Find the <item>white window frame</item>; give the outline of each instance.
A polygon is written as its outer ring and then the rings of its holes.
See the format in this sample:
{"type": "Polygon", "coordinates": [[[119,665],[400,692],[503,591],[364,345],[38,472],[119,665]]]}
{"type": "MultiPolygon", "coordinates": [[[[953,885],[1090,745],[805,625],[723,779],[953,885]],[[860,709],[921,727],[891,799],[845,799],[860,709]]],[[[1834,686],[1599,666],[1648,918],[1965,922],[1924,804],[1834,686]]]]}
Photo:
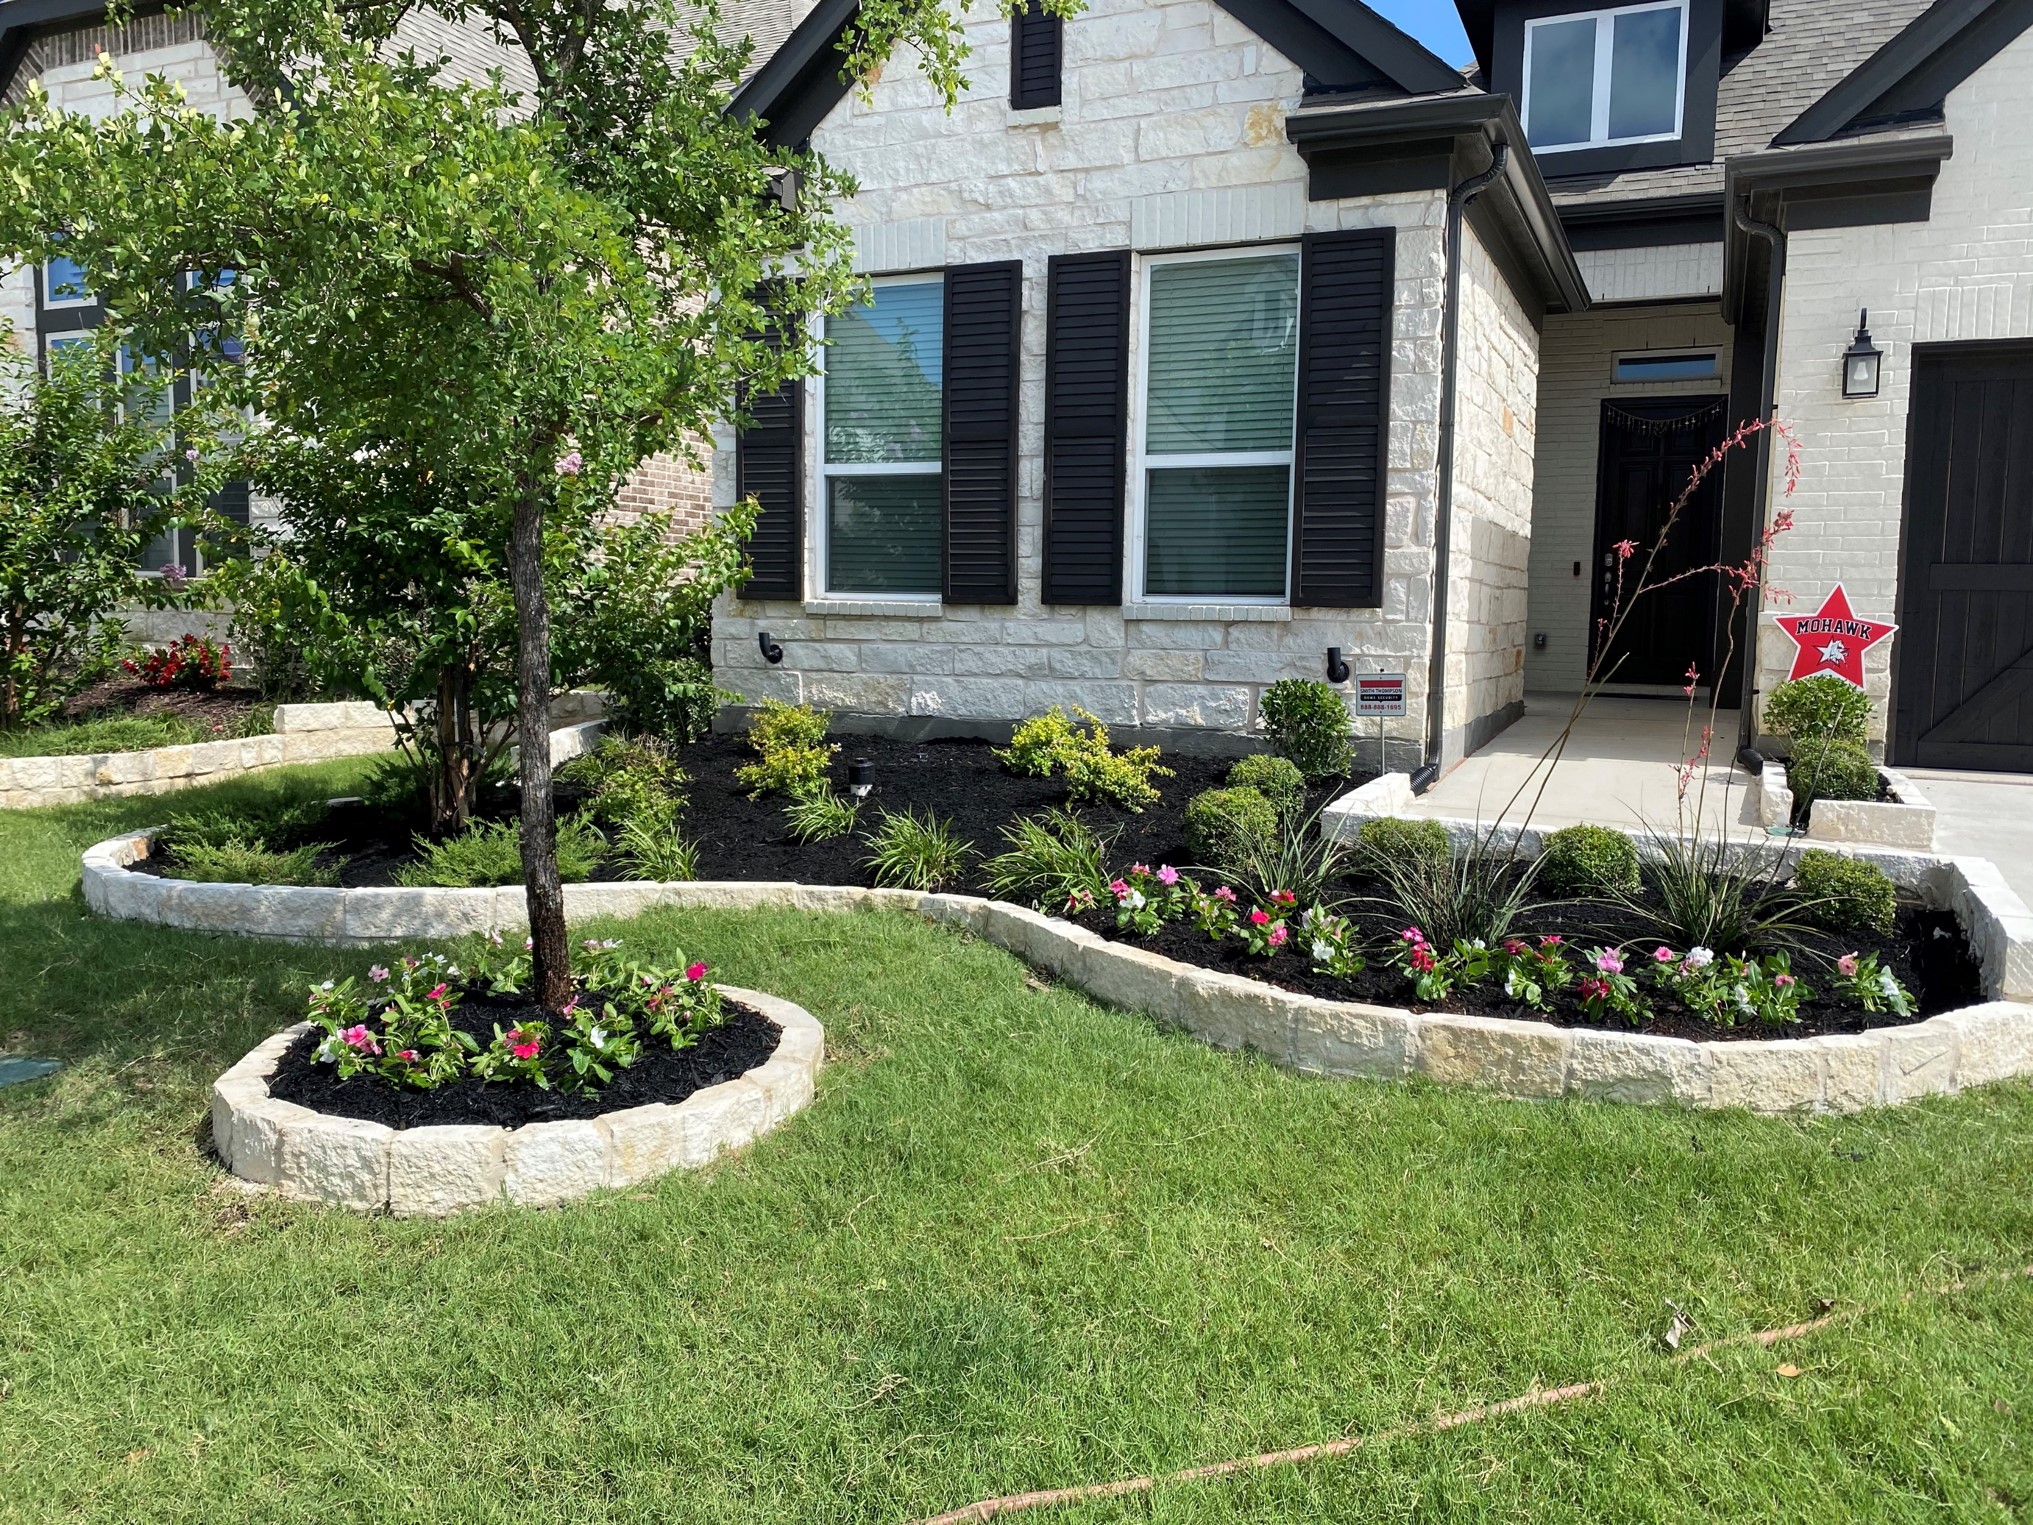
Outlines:
{"type": "MultiPolygon", "coordinates": [[[[944,476],[944,456],[927,464],[918,462],[833,463],[828,460],[825,415],[826,381],[824,333],[825,318],[815,319],[815,338],[822,363],[813,381],[814,455],[817,470],[814,508],[817,585],[821,601],[871,601],[938,605],[943,599],[943,590],[927,592],[835,590],[830,576],[830,480],[835,476],[944,476]]],[[[939,284],[943,293],[945,271],[941,268],[870,277],[870,287],[939,284]]],[[[941,400],[943,408],[945,381],[942,367],[941,400]]]]}
{"type": "Polygon", "coordinates": [[[1679,140],[1684,130],[1691,0],[1649,0],[1645,3],[1534,18],[1526,21],[1522,52],[1522,98],[1519,112],[1529,134],[1531,115],[1533,37],[1538,28],[1586,20],[1595,22],[1590,131],[1588,140],[1556,145],[1532,145],[1532,152],[1540,156],[1608,147],[1679,140]],[[1616,17],[1644,12],[1677,10],[1680,22],[1674,119],[1671,132],[1613,138],[1608,135],[1614,23],[1616,17]]]}
{"type": "MultiPolygon", "coordinates": [[[[1282,451],[1151,453],[1147,447],[1151,298],[1152,272],[1166,265],[1260,257],[1301,256],[1297,243],[1267,243],[1138,256],[1135,374],[1131,405],[1125,586],[1130,592],[1126,602],[1139,605],[1289,608],[1292,579],[1292,517],[1294,513],[1299,367],[1296,351],[1293,368],[1293,443],[1282,451]],[[1151,595],[1145,589],[1148,473],[1152,469],[1190,469],[1196,467],[1240,467],[1285,465],[1288,479],[1283,592],[1276,595],[1237,595],[1213,593],[1151,595]]],[[[1297,309],[1296,322],[1304,324],[1304,311],[1297,309]]],[[[1303,289],[1294,294],[1303,303],[1303,289]]]]}
{"type": "Polygon", "coordinates": [[[88,289],[83,295],[57,298],[52,295],[51,265],[47,260],[36,266],[36,277],[39,284],[42,309],[48,311],[66,310],[92,306],[98,302],[97,295],[88,289]]]}

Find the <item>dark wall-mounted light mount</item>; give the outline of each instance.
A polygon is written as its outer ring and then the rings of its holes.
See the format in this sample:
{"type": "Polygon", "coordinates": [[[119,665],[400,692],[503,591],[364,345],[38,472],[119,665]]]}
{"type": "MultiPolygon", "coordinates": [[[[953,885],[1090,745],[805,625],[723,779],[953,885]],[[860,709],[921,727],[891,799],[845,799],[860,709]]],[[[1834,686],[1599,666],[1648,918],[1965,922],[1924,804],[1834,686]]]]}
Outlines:
{"type": "Polygon", "coordinates": [[[1342,647],[1329,647],[1326,654],[1326,674],[1329,682],[1338,684],[1348,681],[1351,671],[1349,664],[1344,660],[1342,647]]]}
{"type": "Polygon", "coordinates": [[[772,665],[781,664],[785,655],[782,646],[774,640],[769,631],[759,631],[757,637],[759,650],[765,661],[772,665]]]}
{"type": "Polygon", "coordinates": [[[1858,328],[1850,345],[1843,355],[1842,396],[1847,399],[1873,398],[1879,393],[1882,354],[1873,343],[1867,327],[1868,309],[1860,311],[1858,328]]]}

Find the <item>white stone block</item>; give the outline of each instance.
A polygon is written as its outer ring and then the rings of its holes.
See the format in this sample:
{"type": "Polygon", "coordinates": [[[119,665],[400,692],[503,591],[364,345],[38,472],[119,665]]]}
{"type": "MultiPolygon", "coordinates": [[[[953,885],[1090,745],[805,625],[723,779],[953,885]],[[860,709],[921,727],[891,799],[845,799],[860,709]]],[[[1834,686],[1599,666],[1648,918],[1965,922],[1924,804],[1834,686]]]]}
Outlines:
{"type": "Polygon", "coordinates": [[[1821,1056],[1802,1040],[1748,1041],[1718,1041],[1709,1045],[1712,1066],[1711,1105],[1719,1108],[1738,1107],[1761,1113],[1814,1110],[1821,1102],[1821,1056]]]}
{"type": "Polygon", "coordinates": [[[610,1177],[609,1133],[604,1119],[528,1124],[516,1129],[507,1137],[505,1191],[510,1200],[525,1205],[545,1206],[580,1197],[608,1184],[610,1177]]]}
{"type": "Polygon", "coordinates": [[[681,1132],[681,1164],[693,1168],[712,1162],[721,1152],[742,1148],[766,1126],[768,1107],[762,1090],[742,1077],[697,1092],[677,1107],[681,1132]]]}
{"type": "Polygon", "coordinates": [[[1441,1083],[1475,1086],[1519,1098],[1552,1098],[1564,1094],[1572,1033],[1546,1024],[1470,1016],[1433,1014],[1420,1017],[1418,1071],[1441,1083]]]}
{"type": "Polygon", "coordinates": [[[500,1199],[503,1190],[504,1146],[509,1131],[497,1126],[435,1125],[395,1130],[388,1151],[388,1200],[390,1211],[399,1216],[439,1216],[500,1199]]]}
{"type": "Polygon", "coordinates": [[[1293,1039],[1293,1012],[1276,989],[1248,978],[1184,966],[1175,975],[1175,1019],[1195,1035],[1221,1048],[1250,1049],[1281,1065],[1290,1063],[1293,1039]]]}
{"type": "Polygon", "coordinates": [[[1568,1072],[1568,1094],[1592,1099],[1653,1104],[1701,1105],[1709,1099],[1708,1059],[1704,1046],[1691,1041],[1640,1034],[1577,1029],[1574,1033],[1568,1072]]]}
{"type": "Polygon", "coordinates": [[[2033,1007],[2015,1002],[1993,1002],[1933,1019],[1954,1029],[1958,1047],[1956,1083],[1960,1089],[2033,1074],[2033,1007]]]}
{"type": "Polygon", "coordinates": [[[1885,1044],[1883,1100],[1895,1104],[1926,1095],[1948,1092],[1954,1090],[1957,1050],[1955,1025],[1937,1019],[1909,1025],[1880,1029],[1875,1033],[1885,1044]]]}
{"type": "Polygon", "coordinates": [[[263,1086],[261,1095],[242,1105],[235,1096],[228,1135],[222,1141],[214,1136],[222,1159],[235,1176],[258,1184],[275,1185],[282,1180],[282,1133],[287,1126],[315,1119],[318,1115],[308,1109],[267,1096],[263,1086]]]}
{"type": "Polygon", "coordinates": [[[624,1187],[644,1182],[678,1168],[682,1162],[682,1128],[676,1107],[660,1104],[651,1104],[608,1114],[603,1120],[608,1132],[607,1162],[609,1187],[624,1187]]]}
{"type": "Polygon", "coordinates": [[[779,1051],[778,1055],[743,1078],[756,1086],[764,1096],[766,1108],[763,1128],[773,1128],[809,1104],[815,1096],[814,1065],[810,1057],[786,1056],[779,1051]]]}
{"type": "Polygon", "coordinates": [[[1292,1020],[1291,1064],[1301,1071],[1331,1075],[1401,1080],[1415,1068],[1417,1047],[1417,1019],[1406,1013],[1359,1003],[1329,1001],[1289,993],[1281,999],[1292,1020]]]}
{"type": "Polygon", "coordinates": [[[1179,965],[1174,961],[1146,951],[1116,943],[1099,942],[1087,947],[1069,976],[1097,1000],[1122,1009],[1145,1012],[1163,1019],[1171,1008],[1179,965]]]}
{"type": "Polygon", "coordinates": [[[278,1186],[286,1195],[358,1209],[380,1209],[388,1202],[388,1159],[395,1131],[383,1125],[355,1119],[312,1114],[284,1122],[280,1132],[278,1186]]]}
{"type": "Polygon", "coordinates": [[[1883,1040],[1874,1034],[1824,1036],[1805,1041],[1819,1053],[1823,1068],[1821,1107],[1834,1112],[1854,1112],[1878,1105],[1882,1096],[1885,1047],[1883,1040]]]}

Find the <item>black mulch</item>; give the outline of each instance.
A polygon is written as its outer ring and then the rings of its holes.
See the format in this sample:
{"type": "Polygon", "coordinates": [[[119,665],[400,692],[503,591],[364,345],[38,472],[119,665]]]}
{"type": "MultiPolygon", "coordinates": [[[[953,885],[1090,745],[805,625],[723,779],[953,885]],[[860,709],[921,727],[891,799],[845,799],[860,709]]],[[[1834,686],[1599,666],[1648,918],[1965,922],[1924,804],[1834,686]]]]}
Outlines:
{"type": "Polygon", "coordinates": [[[174,716],[222,736],[233,734],[248,713],[262,702],[259,691],[249,688],[223,687],[204,691],[181,688],[164,689],[123,676],[104,680],[70,699],[63,708],[63,719],[72,721],[87,718],[174,716]]]}
{"type": "MultiPolygon", "coordinates": [[[[558,1089],[464,1078],[433,1091],[415,1091],[365,1074],[341,1081],[334,1067],[314,1059],[323,1034],[316,1030],[299,1038],[286,1052],[268,1082],[270,1095],[323,1113],[367,1120],[398,1128],[458,1124],[518,1126],[528,1123],[584,1119],[647,1104],[681,1102],[695,1092],[737,1077],[767,1062],[780,1042],[781,1030],[761,1013],[730,999],[726,1024],[705,1032],[691,1048],[674,1051],[658,1039],[646,1038],[641,1058],[598,1091],[572,1092],[558,1089]]],[[[529,999],[470,994],[453,1009],[454,1026],[491,1041],[496,1022],[506,1031],[521,1021],[542,1019],[541,1009],[529,999]]]]}

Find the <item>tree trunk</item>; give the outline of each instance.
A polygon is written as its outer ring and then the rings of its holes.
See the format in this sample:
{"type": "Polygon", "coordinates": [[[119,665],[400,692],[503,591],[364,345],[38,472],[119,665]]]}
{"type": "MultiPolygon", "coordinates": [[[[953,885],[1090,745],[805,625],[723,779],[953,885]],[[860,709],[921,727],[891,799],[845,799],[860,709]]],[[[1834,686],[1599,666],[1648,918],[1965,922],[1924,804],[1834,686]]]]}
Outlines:
{"type": "Polygon", "coordinates": [[[433,834],[440,836],[454,835],[464,830],[471,820],[481,773],[481,757],[472,705],[473,675],[470,663],[446,663],[439,671],[433,720],[435,755],[427,759],[431,766],[430,795],[433,834]]]}
{"type": "Polygon", "coordinates": [[[548,1012],[560,1013],[572,995],[568,939],[556,850],[556,822],[549,751],[550,619],[543,582],[544,487],[540,478],[526,484],[515,508],[509,563],[518,630],[517,689],[517,737],[521,791],[522,860],[533,957],[533,993],[548,1012]]]}

